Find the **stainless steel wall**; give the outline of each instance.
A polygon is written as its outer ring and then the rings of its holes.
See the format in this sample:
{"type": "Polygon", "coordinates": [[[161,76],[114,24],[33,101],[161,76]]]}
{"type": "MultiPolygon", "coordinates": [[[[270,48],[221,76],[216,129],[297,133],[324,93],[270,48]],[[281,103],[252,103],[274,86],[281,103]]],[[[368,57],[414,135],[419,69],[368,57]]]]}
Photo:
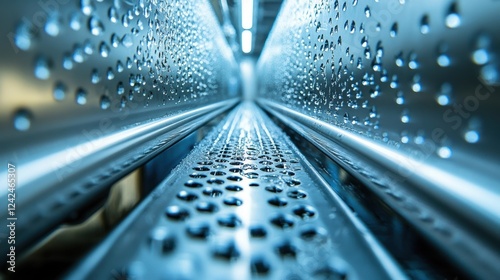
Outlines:
{"type": "MultiPolygon", "coordinates": [[[[7,163],[17,166],[16,205],[18,251],[31,242],[74,214],[77,209],[104,192],[109,184],[236,103],[239,95],[239,70],[213,11],[208,1],[104,0],[35,0],[3,3],[1,11],[0,43],[0,181],[7,182],[7,163]]],[[[7,201],[7,188],[1,187],[0,197],[3,202],[7,201]]],[[[0,219],[5,220],[8,215],[6,207],[0,210],[0,219]]],[[[4,226],[1,230],[3,243],[8,233],[4,226]]],[[[7,247],[2,245],[2,260],[7,247]]]]}
{"type": "Polygon", "coordinates": [[[498,271],[494,263],[499,261],[500,205],[500,157],[498,123],[500,72],[499,1],[456,1],[452,0],[430,1],[394,0],[304,1],[289,0],[284,4],[258,63],[259,104],[300,132],[324,151],[358,176],[389,205],[437,243],[462,265],[470,267],[478,273],[498,271]]]}

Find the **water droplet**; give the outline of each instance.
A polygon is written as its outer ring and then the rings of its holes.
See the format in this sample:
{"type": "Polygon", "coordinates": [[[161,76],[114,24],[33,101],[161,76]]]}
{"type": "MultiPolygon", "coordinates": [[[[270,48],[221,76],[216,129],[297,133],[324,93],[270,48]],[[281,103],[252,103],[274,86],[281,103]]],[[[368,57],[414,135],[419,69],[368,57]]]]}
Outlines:
{"type": "Polygon", "coordinates": [[[429,19],[428,15],[424,15],[421,20],[420,25],[420,31],[422,34],[426,34],[429,33],[430,29],[429,24],[429,19]]]}
{"type": "Polygon", "coordinates": [[[123,72],[124,68],[124,67],[121,61],[119,60],[118,59],[116,67],[116,71],[119,73],[123,72]]]}
{"type": "Polygon", "coordinates": [[[69,27],[75,31],[76,31],[80,30],[82,25],[82,18],[81,14],[74,12],[76,13],[73,13],[70,19],[69,25],[71,26],[69,27]]]}
{"type": "Polygon", "coordinates": [[[101,109],[105,110],[109,108],[111,104],[111,102],[109,98],[110,97],[108,97],[104,95],[102,97],[101,95],[100,105],[101,109]]]}
{"type": "Polygon", "coordinates": [[[419,82],[415,82],[411,87],[411,89],[415,92],[420,92],[422,90],[422,86],[419,82]]]}
{"type": "Polygon", "coordinates": [[[451,95],[452,89],[451,84],[447,83],[444,83],[441,88],[441,89],[436,98],[437,103],[442,106],[445,106],[449,104],[451,100],[451,95]]]}
{"type": "Polygon", "coordinates": [[[398,77],[397,75],[393,75],[391,80],[390,87],[394,89],[398,87],[399,86],[398,81],[398,77]]]}
{"type": "Polygon", "coordinates": [[[395,37],[397,36],[398,28],[398,24],[396,23],[394,23],[391,28],[390,32],[390,36],[394,38],[395,37]]]}
{"type": "Polygon", "coordinates": [[[32,119],[32,115],[28,110],[24,109],[20,109],[18,110],[17,110],[15,114],[14,113],[13,124],[14,128],[19,131],[26,131],[31,127],[32,119]]]}
{"type": "Polygon", "coordinates": [[[410,140],[408,133],[405,131],[404,130],[401,134],[401,143],[404,143],[405,144],[409,142],[410,140]]]}
{"type": "Polygon", "coordinates": [[[464,133],[464,138],[466,142],[471,143],[476,143],[480,140],[480,136],[481,122],[476,118],[471,118],[464,133]]]}
{"type": "Polygon", "coordinates": [[[125,15],[123,15],[122,20],[122,24],[124,27],[128,27],[129,25],[129,20],[127,16],[125,15]]]}
{"type": "Polygon", "coordinates": [[[408,112],[408,111],[405,110],[405,112],[404,110],[401,116],[401,122],[404,123],[409,123],[410,119],[408,112]]]}
{"type": "Polygon", "coordinates": [[[450,158],[452,154],[452,152],[450,148],[445,146],[441,147],[437,150],[437,152],[438,156],[442,158],[450,158]]]}
{"type": "Polygon", "coordinates": [[[367,47],[368,44],[368,40],[366,36],[364,36],[361,41],[361,46],[363,47],[367,47]]]}
{"type": "Polygon", "coordinates": [[[483,49],[478,49],[473,52],[472,57],[473,62],[477,64],[478,65],[483,65],[489,62],[489,54],[487,50],[483,49]]]}
{"type": "Polygon", "coordinates": [[[449,57],[447,53],[449,48],[448,49],[448,45],[445,43],[441,43],[438,48],[438,54],[437,61],[438,65],[442,67],[446,67],[450,66],[451,62],[451,58],[449,57]]]}
{"type": "Polygon", "coordinates": [[[42,80],[47,80],[50,76],[50,64],[51,64],[47,59],[43,57],[39,57],[35,62],[34,73],[35,77],[42,80]]]}
{"type": "Polygon", "coordinates": [[[438,56],[437,61],[438,65],[442,67],[446,67],[450,66],[451,62],[451,60],[447,54],[446,54],[443,53],[438,56]]]}
{"type": "Polygon", "coordinates": [[[419,75],[415,75],[413,79],[412,90],[415,92],[420,92],[422,90],[422,86],[420,82],[420,77],[419,75]]]}
{"type": "Polygon", "coordinates": [[[479,133],[477,131],[471,130],[469,130],[465,132],[464,135],[465,140],[469,143],[477,143],[479,140],[479,133]]]}
{"type": "Polygon", "coordinates": [[[373,60],[371,65],[373,70],[377,72],[380,72],[382,69],[381,59],[379,57],[375,57],[373,60]]]}
{"type": "Polygon", "coordinates": [[[77,45],[74,48],[72,57],[74,61],[78,63],[82,63],[84,62],[86,57],[84,51],[82,50],[84,49],[77,45]]]}
{"type": "MultiPolygon", "coordinates": [[[[117,86],[116,87],[116,92],[118,95],[122,95],[125,91],[125,87],[124,87],[122,82],[119,82],[117,86]]],[[[206,170],[201,170],[204,171],[206,170]]]]}
{"type": "Polygon", "coordinates": [[[108,11],[108,16],[110,21],[114,23],[116,23],[118,20],[118,13],[115,7],[112,6],[108,11]]]}
{"type": "Polygon", "coordinates": [[[91,82],[94,84],[98,84],[101,79],[97,69],[93,69],[91,75],[91,82]]]}
{"type": "Polygon", "coordinates": [[[366,6],[364,10],[365,14],[365,15],[368,19],[371,15],[371,11],[369,6],[366,6]]]}
{"type": "Polygon", "coordinates": [[[108,68],[107,72],[107,76],[106,74],[108,80],[110,80],[114,79],[115,75],[112,69],[113,68],[108,68]]]}
{"type": "Polygon", "coordinates": [[[87,40],[84,44],[83,51],[84,49],[85,54],[90,55],[92,55],[94,51],[94,48],[91,42],[87,40]]]}
{"type": "Polygon", "coordinates": [[[64,99],[66,95],[67,88],[66,87],[63,83],[59,82],[58,81],[55,85],[53,92],[53,95],[54,99],[60,101],[64,99]]]}
{"type": "Polygon", "coordinates": [[[20,23],[16,29],[16,31],[14,37],[14,42],[16,46],[20,49],[25,51],[29,49],[32,46],[34,34],[32,29],[31,26],[25,23],[20,23]]]}
{"type": "Polygon", "coordinates": [[[121,43],[127,48],[131,47],[133,44],[133,39],[131,35],[127,34],[123,36],[121,40],[121,43]]]}
{"type": "Polygon", "coordinates": [[[119,39],[118,37],[114,32],[111,37],[111,45],[112,47],[117,48],[119,45],[119,39]]]}
{"type": "Polygon", "coordinates": [[[438,95],[436,99],[439,105],[443,106],[448,105],[450,101],[448,96],[444,95],[438,95]]]}
{"type": "Polygon", "coordinates": [[[382,58],[384,53],[384,50],[382,46],[382,42],[380,41],[378,41],[376,48],[376,57],[378,58],[382,58]]]}
{"type": "Polygon", "coordinates": [[[62,64],[63,62],[63,68],[65,68],[67,70],[71,70],[73,67],[73,63],[71,55],[67,54],[66,53],[63,57],[62,64]]]}
{"type": "Polygon", "coordinates": [[[80,2],[80,6],[82,13],[88,16],[90,16],[95,9],[95,7],[93,1],[94,0],[81,0],[80,2]]]}
{"type": "Polygon", "coordinates": [[[380,88],[377,84],[374,89],[370,89],[370,98],[375,98],[379,96],[381,92],[380,93],[380,88]]]}
{"type": "Polygon", "coordinates": [[[402,91],[399,91],[397,94],[396,99],[396,103],[399,105],[401,105],[405,103],[405,100],[404,95],[402,91]]]}
{"type": "Polygon", "coordinates": [[[375,106],[373,106],[370,111],[369,116],[370,118],[374,118],[377,117],[377,111],[375,106]]]}
{"type": "Polygon", "coordinates": [[[411,52],[409,56],[409,60],[408,67],[411,69],[417,69],[419,67],[419,63],[418,62],[416,53],[412,52],[411,52]]]}
{"type": "Polygon", "coordinates": [[[425,141],[425,135],[423,131],[419,131],[417,136],[414,139],[414,143],[418,145],[420,145],[424,143],[425,141]]]}
{"type": "Polygon", "coordinates": [[[489,62],[490,60],[490,54],[488,50],[491,46],[491,41],[490,37],[484,34],[480,34],[482,35],[479,35],[476,41],[475,48],[471,56],[473,62],[478,65],[483,65],[489,62]]]}
{"type": "Polygon", "coordinates": [[[105,44],[107,43],[102,42],[99,47],[99,51],[102,57],[108,57],[110,50],[108,45],[105,44]]]}
{"type": "Polygon", "coordinates": [[[61,24],[59,18],[57,14],[55,14],[48,17],[44,27],[45,32],[49,35],[54,37],[60,34],[61,24]]]}
{"type": "Polygon", "coordinates": [[[356,30],[356,28],[355,21],[353,21],[351,22],[350,33],[353,34],[354,34],[356,30]]]}
{"type": "Polygon", "coordinates": [[[500,72],[498,68],[498,65],[494,64],[489,64],[484,66],[483,66],[480,72],[480,75],[484,82],[485,82],[490,85],[496,85],[500,84],[500,72]]]}
{"type": "Polygon", "coordinates": [[[80,105],[85,105],[87,102],[87,92],[84,90],[80,88],[78,90],[77,88],[75,99],[76,103],[80,105]]]}
{"type": "Polygon", "coordinates": [[[452,3],[449,9],[445,19],[445,23],[448,28],[457,28],[461,23],[461,18],[458,12],[457,3],[452,3]]]}
{"type": "Polygon", "coordinates": [[[95,17],[91,17],[89,20],[89,24],[88,24],[90,32],[95,36],[97,36],[103,33],[104,31],[104,26],[101,21],[97,18],[95,17]]]}

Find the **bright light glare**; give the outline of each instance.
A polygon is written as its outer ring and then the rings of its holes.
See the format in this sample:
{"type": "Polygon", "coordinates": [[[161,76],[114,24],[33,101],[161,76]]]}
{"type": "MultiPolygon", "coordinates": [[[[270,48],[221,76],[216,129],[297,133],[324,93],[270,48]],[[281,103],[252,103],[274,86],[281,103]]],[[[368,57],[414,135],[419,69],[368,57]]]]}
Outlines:
{"type": "Polygon", "coordinates": [[[242,27],[245,29],[251,29],[253,26],[253,0],[243,0],[241,4],[241,6],[242,12],[241,10],[242,18],[242,27]]]}
{"type": "Polygon", "coordinates": [[[242,51],[245,53],[250,53],[252,49],[252,32],[248,30],[244,30],[242,33],[242,51]]]}

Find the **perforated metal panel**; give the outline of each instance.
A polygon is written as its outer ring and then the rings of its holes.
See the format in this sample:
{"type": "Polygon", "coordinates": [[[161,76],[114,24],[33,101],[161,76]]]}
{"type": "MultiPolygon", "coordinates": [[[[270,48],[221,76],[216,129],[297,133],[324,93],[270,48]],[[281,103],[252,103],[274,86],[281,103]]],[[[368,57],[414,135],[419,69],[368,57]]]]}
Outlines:
{"type": "Polygon", "coordinates": [[[499,272],[496,267],[499,260],[500,205],[499,170],[500,157],[497,109],[500,105],[498,94],[500,79],[500,43],[498,17],[500,1],[414,1],[410,0],[368,1],[292,1],[284,5],[259,61],[259,104],[301,133],[346,168],[358,176],[399,213],[404,216],[464,266],[485,277],[499,272]]]}
{"type": "MultiPolygon", "coordinates": [[[[33,240],[66,219],[71,213],[106,190],[108,185],[215,116],[235,104],[238,93],[238,68],[208,1],[173,2],[141,0],[137,1],[52,0],[42,1],[4,2],[0,14],[2,18],[0,48],[0,161],[3,167],[9,162],[17,166],[18,178],[17,189],[18,229],[17,244],[19,251],[33,240]]],[[[6,168],[1,167],[0,178],[4,183],[7,179],[6,168]]],[[[7,188],[1,188],[0,195],[3,201],[7,201],[7,188]]],[[[7,213],[3,208],[0,216],[4,221],[7,213]]],[[[7,248],[2,246],[2,259],[7,248]]],[[[2,239],[7,231],[2,229],[2,239]]]]}
{"type": "Polygon", "coordinates": [[[346,212],[346,207],[311,169],[308,163],[287,138],[254,104],[243,104],[229,115],[227,119],[202,141],[150,198],[129,219],[74,271],[70,275],[71,279],[87,278],[92,279],[250,279],[328,279],[405,278],[397,266],[373,239],[368,232],[361,234],[357,219],[346,212]]]}

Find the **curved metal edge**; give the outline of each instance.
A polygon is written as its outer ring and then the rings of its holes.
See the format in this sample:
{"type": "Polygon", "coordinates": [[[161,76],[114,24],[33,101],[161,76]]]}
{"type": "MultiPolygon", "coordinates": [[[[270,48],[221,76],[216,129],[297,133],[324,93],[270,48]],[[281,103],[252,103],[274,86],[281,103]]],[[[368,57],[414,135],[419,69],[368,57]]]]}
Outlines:
{"type": "MultiPolygon", "coordinates": [[[[491,279],[500,274],[500,270],[497,265],[500,261],[498,246],[499,213],[498,194],[488,194],[477,201],[471,201],[457,190],[466,189],[469,184],[473,186],[473,182],[466,182],[467,176],[459,177],[455,174],[445,174],[446,170],[437,170],[437,166],[424,166],[430,171],[417,173],[415,168],[406,170],[402,173],[400,168],[410,168],[397,161],[403,158],[407,161],[412,160],[387,147],[382,146],[355,134],[297,112],[282,105],[261,98],[257,100],[260,106],[297,132],[354,175],[365,184],[397,213],[402,216],[435,244],[468,273],[483,279],[491,279]],[[468,184],[459,188],[454,184],[458,181],[442,181],[451,177],[468,184]],[[441,173],[433,177],[432,171],[441,173]],[[399,158],[389,158],[395,155],[399,158]]],[[[419,167],[426,164],[419,162],[419,167]]],[[[480,189],[480,185],[473,188],[480,189]]]]}
{"type": "MultiPolygon", "coordinates": [[[[75,211],[84,206],[86,202],[107,191],[110,185],[117,180],[177,142],[218,115],[232,108],[239,102],[239,98],[235,98],[209,105],[186,112],[141,124],[122,131],[103,136],[97,139],[90,139],[86,142],[78,144],[68,149],[34,159],[30,159],[27,163],[17,167],[17,173],[30,178],[24,178],[24,184],[17,187],[17,193],[19,198],[16,202],[16,216],[20,218],[16,222],[16,247],[20,253],[38,239],[52,230],[66,219],[75,211]],[[64,177],[59,176],[59,168],[54,168],[53,162],[60,162],[61,157],[65,157],[72,152],[77,151],[82,147],[86,147],[86,151],[73,161],[67,163],[64,177]]],[[[0,260],[6,259],[7,246],[2,246],[0,260]]],[[[8,213],[1,211],[0,219],[6,220],[8,213]]],[[[2,228],[0,232],[1,236],[8,237],[8,232],[2,228]]],[[[3,191],[1,198],[6,202],[7,194],[3,191]]],[[[2,172],[0,178],[7,178],[7,174],[2,172]]]]}

